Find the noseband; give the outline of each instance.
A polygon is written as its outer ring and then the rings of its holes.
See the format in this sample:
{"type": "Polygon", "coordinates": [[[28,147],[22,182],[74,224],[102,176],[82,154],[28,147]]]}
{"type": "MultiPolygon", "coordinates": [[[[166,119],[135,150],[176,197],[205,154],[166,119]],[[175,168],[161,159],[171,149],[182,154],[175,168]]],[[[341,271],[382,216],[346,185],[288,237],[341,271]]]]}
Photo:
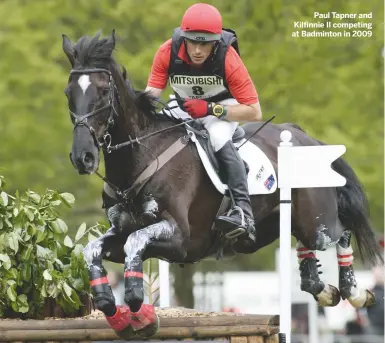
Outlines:
{"type": "Polygon", "coordinates": [[[109,75],[108,94],[108,104],[100,108],[82,115],[78,115],[75,113],[69,110],[70,115],[74,118],[74,129],[78,126],[84,126],[88,128],[94,140],[95,144],[98,148],[105,146],[109,149],[111,142],[111,137],[108,131],[110,127],[114,126],[114,115],[119,116],[115,108],[114,103],[116,86],[113,79],[110,71],[106,69],[102,68],[91,68],[89,69],[82,69],[78,70],[74,69],[70,71],[70,75],[77,74],[87,74],[101,72],[107,73],[109,75]],[[88,126],[87,119],[107,109],[110,109],[109,117],[108,118],[105,127],[102,142],[97,139],[95,131],[92,126],[88,126]]]}

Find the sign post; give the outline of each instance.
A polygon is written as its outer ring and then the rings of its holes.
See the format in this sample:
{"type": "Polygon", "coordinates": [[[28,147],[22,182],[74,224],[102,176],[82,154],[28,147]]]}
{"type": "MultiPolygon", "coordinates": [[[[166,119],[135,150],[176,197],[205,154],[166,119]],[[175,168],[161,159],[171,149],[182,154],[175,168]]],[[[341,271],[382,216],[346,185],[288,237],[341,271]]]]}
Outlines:
{"type": "Polygon", "coordinates": [[[165,261],[159,259],[159,295],[160,307],[170,307],[170,284],[169,263],[165,261]]]}
{"type": "Polygon", "coordinates": [[[291,141],[292,135],[290,131],[286,130],[280,133],[281,142],[278,148],[278,186],[280,189],[280,245],[279,262],[280,284],[280,324],[279,343],[291,343],[291,262],[291,188],[299,188],[332,187],[344,186],[346,183],[346,179],[331,169],[331,163],[339,157],[346,151],[346,147],[342,145],[310,146],[298,146],[294,147],[291,141]]]}

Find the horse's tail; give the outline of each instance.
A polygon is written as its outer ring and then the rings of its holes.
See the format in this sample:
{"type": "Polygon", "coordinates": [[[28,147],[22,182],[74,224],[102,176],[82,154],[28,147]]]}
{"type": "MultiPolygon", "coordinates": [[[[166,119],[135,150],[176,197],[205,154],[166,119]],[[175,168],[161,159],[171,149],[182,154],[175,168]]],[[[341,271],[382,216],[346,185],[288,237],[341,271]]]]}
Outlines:
{"type": "MultiPolygon", "coordinates": [[[[368,201],[362,186],[353,170],[347,162],[343,158],[339,158],[332,163],[332,169],[346,178],[346,185],[342,187],[336,187],[338,206],[338,213],[339,219],[346,230],[351,230],[355,237],[360,255],[362,259],[368,258],[370,262],[374,265],[380,262],[384,263],[379,241],[374,231],[371,226],[369,218],[369,210],[368,201]]],[[[295,124],[290,123],[291,126],[304,132],[302,128],[295,124]]],[[[315,140],[322,145],[327,145],[318,140],[315,140]]]]}
{"type": "Polygon", "coordinates": [[[362,260],[365,260],[365,255],[374,266],[379,261],[384,262],[381,252],[379,241],[371,226],[369,218],[369,210],[368,201],[362,186],[359,181],[353,170],[346,161],[341,158],[339,158],[332,163],[332,169],[346,178],[346,186],[336,188],[338,199],[338,206],[339,218],[342,224],[347,230],[351,230],[355,237],[362,260]]]}

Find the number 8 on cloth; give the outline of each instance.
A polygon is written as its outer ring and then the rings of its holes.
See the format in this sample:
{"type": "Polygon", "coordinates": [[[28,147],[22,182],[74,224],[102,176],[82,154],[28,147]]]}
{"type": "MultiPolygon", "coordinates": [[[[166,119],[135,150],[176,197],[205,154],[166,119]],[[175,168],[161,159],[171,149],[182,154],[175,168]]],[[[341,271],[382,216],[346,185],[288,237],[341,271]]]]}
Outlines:
{"type": "Polygon", "coordinates": [[[204,93],[203,89],[201,88],[203,87],[197,86],[193,86],[192,89],[193,94],[196,95],[203,95],[204,93]]]}

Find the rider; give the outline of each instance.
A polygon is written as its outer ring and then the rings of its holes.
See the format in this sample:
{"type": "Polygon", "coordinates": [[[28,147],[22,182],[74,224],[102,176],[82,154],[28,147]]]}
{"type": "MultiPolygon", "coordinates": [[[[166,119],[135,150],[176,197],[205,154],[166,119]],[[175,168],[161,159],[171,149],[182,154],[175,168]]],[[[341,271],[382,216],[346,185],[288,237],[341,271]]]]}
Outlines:
{"type": "Polygon", "coordinates": [[[188,8],[183,17],[180,27],[175,29],[173,37],[161,45],[155,55],[146,90],[150,92],[154,97],[159,98],[169,82],[174,91],[176,99],[180,105],[176,112],[182,117],[189,116],[200,121],[208,131],[211,143],[221,166],[227,171],[227,183],[233,196],[235,205],[243,210],[244,222],[239,210],[234,210],[228,215],[219,216],[216,222],[225,233],[233,232],[239,228],[245,233],[238,238],[254,241],[255,232],[254,219],[249,196],[246,170],[241,157],[232,142],[232,137],[237,127],[239,122],[262,121],[262,114],[257,92],[246,68],[241,59],[237,50],[238,46],[234,31],[222,29],[222,18],[220,13],[214,6],[203,3],[197,3],[188,8]]]}

